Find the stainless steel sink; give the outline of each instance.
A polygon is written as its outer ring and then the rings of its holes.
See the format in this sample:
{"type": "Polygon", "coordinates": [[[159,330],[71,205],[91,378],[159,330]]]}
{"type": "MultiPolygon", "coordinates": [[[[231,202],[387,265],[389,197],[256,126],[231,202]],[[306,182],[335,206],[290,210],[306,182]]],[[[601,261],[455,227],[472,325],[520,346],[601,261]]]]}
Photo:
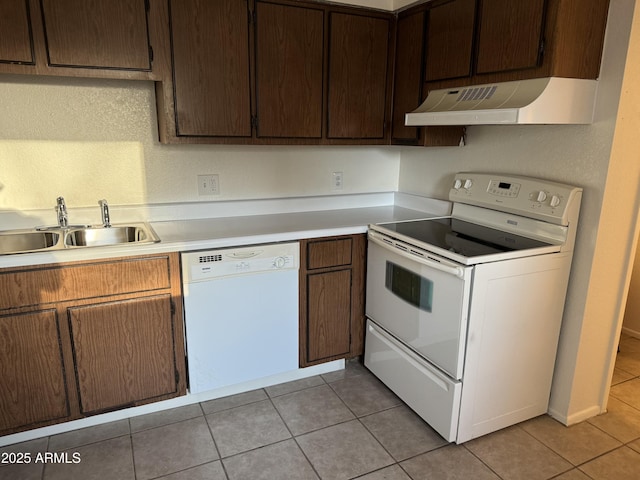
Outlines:
{"type": "Polygon", "coordinates": [[[35,231],[11,231],[7,232],[0,232],[0,255],[16,253],[23,253],[37,251],[54,247],[59,244],[60,233],[49,231],[45,232],[35,231]]]}
{"type": "Polygon", "coordinates": [[[96,226],[50,227],[28,230],[17,230],[0,232],[0,255],[31,253],[46,250],[61,250],[71,248],[157,243],[161,240],[147,223],[133,223],[135,224],[114,225],[110,227],[96,226]]]}
{"type": "Polygon", "coordinates": [[[151,227],[145,224],[134,224],[132,225],[116,225],[109,227],[94,227],[69,230],[65,235],[64,243],[66,247],[89,247],[138,243],[154,243],[159,241],[159,239],[151,227]]]}

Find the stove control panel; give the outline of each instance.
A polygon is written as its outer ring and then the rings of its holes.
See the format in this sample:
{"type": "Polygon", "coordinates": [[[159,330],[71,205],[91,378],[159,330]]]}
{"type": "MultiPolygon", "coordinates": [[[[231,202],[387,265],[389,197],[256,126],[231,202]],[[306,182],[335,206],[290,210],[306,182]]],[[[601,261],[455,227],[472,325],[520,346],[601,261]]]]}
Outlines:
{"type": "Polygon", "coordinates": [[[555,224],[566,225],[567,221],[568,210],[577,199],[579,205],[582,189],[577,187],[536,178],[495,174],[465,172],[456,174],[449,193],[449,199],[454,202],[479,206],[547,221],[555,224]]]}

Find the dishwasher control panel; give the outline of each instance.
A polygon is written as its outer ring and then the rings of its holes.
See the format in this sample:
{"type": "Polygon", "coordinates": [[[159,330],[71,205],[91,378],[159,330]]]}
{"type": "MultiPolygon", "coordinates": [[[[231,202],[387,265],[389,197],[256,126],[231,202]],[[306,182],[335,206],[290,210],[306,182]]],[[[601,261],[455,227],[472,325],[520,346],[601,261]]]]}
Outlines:
{"type": "Polygon", "coordinates": [[[234,247],[216,250],[200,251],[182,253],[183,282],[188,283],[202,281],[223,277],[238,275],[255,274],[278,270],[290,270],[299,268],[299,242],[292,243],[257,245],[245,247],[234,247]]]}

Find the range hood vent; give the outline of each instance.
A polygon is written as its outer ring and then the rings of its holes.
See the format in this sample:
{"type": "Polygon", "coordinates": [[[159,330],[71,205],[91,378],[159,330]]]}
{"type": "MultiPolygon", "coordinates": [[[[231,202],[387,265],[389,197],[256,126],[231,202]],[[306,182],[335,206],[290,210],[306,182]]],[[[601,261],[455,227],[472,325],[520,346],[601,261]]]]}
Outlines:
{"type": "Polygon", "coordinates": [[[446,89],[431,91],[421,106],[405,116],[405,126],[450,125],[535,124],[592,124],[597,85],[597,80],[551,77],[543,78],[446,89]]]}

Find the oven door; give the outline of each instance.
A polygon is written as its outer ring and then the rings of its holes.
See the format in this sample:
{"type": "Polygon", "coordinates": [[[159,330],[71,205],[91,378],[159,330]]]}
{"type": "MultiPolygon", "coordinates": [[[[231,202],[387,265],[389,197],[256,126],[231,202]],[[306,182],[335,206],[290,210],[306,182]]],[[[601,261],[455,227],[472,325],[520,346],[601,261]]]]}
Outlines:
{"type": "Polygon", "coordinates": [[[366,315],[418,354],[428,360],[455,379],[462,379],[472,273],[474,266],[462,266],[449,260],[440,258],[393,239],[389,239],[370,231],[368,247],[366,315]]]}

